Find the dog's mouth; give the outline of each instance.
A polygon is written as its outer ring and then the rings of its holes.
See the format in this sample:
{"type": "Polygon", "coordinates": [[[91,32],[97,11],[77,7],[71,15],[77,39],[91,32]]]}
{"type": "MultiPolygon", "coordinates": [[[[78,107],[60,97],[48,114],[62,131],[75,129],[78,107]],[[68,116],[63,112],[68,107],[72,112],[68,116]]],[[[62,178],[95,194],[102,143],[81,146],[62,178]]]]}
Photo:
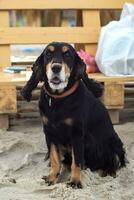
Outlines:
{"type": "Polygon", "coordinates": [[[52,78],[50,82],[56,85],[60,84],[62,81],[56,76],[53,78],[52,78]]]}

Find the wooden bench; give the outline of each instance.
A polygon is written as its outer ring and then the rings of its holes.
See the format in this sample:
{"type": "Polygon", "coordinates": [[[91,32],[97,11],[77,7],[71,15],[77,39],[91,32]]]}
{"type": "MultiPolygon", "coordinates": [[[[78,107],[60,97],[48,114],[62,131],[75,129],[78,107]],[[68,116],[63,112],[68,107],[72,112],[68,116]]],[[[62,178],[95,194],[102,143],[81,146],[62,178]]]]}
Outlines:
{"type": "MultiPolygon", "coordinates": [[[[105,9],[122,9],[125,0],[108,0],[110,1],[102,0],[80,0],[74,1],[70,0],[66,1],[60,0],[51,0],[53,1],[45,0],[46,1],[40,0],[37,1],[33,0],[23,0],[22,2],[17,0],[0,0],[0,62],[1,72],[4,67],[11,65],[10,60],[10,44],[41,44],[48,43],[54,41],[65,41],[71,43],[84,45],[86,51],[92,53],[90,54],[95,54],[98,40],[99,36],[100,26],[100,10],[105,9]],[[46,9],[50,10],[69,9],[74,9],[82,13],[78,12],[78,27],[13,27],[9,27],[9,11],[12,10],[41,10],[46,9]]],[[[89,76],[103,83],[105,92],[104,93],[103,100],[105,104],[109,110],[114,124],[119,121],[119,110],[123,108],[124,102],[124,85],[125,81],[134,81],[134,78],[107,77],[101,74],[90,74],[89,76]]],[[[3,128],[3,127],[8,128],[8,114],[17,112],[16,93],[16,85],[26,81],[25,77],[23,77],[23,80],[15,75],[9,75],[1,73],[0,76],[0,127],[3,128]]],[[[130,0],[129,2],[134,3],[134,0],[130,0]]]]}

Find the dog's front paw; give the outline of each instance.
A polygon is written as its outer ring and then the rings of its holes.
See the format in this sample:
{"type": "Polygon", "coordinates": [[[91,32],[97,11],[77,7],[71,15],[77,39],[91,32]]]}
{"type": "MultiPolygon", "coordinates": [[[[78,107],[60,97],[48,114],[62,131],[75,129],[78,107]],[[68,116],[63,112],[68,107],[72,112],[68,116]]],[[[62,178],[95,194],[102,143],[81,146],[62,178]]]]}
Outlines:
{"type": "Polygon", "coordinates": [[[52,180],[50,176],[43,176],[42,178],[48,186],[54,185],[55,184],[54,180],[52,180]]]}
{"type": "Polygon", "coordinates": [[[74,181],[71,181],[67,183],[67,187],[72,187],[74,189],[81,189],[82,188],[82,184],[81,181],[77,181],[73,180],[74,181]]]}
{"type": "Polygon", "coordinates": [[[58,174],[57,177],[54,177],[50,175],[46,176],[43,176],[42,178],[48,186],[50,186],[56,184],[58,179],[58,174]]]}

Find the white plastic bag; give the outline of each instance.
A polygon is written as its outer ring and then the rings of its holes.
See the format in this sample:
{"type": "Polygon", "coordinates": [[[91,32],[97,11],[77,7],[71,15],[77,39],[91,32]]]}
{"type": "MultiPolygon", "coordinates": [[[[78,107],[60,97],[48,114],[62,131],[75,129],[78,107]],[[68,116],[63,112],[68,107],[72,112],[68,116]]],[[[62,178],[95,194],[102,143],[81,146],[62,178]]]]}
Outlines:
{"type": "Polygon", "coordinates": [[[104,73],[105,75],[110,76],[115,75],[113,76],[120,75],[126,75],[131,76],[129,75],[134,75],[134,5],[129,3],[126,3],[121,14],[120,20],[118,21],[113,21],[108,24],[101,29],[100,38],[99,40],[98,47],[95,60],[96,60],[98,66],[100,71],[104,73]]]}

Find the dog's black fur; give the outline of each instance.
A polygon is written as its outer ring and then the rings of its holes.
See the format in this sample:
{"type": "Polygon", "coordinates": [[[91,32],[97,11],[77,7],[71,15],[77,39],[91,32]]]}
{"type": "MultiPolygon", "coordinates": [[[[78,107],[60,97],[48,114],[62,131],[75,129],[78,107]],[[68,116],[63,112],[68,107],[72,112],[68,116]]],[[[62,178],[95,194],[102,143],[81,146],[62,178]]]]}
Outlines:
{"type": "MultiPolygon", "coordinates": [[[[97,97],[102,96],[102,87],[97,83],[89,79],[86,74],[85,69],[86,71],[85,65],[79,57],[72,46],[68,44],[64,43],[55,43],[50,44],[60,49],[64,45],[68,46],[70,53],[67,59],[63,57],[64,61],[69,67],[71,69],[71,73],[68,84],[64,91],[64,92],[71,88],[76,81],[80,81],[79,85],[75,92],[67,97],[56,99],[48,95],[42,86],[41,93],[39,103],[39,107],[41,115],[47,117],[48,121],[47,124],[43,124],[43,126],[49,153],[50,153],[51,144],[55,145],[58,153],[62,145],[63,147],[69,146],[73,151],[76,165],[82,168],[86,167],[91,169],[91,171],[101,170],[110,175],[114,174],[121,167],[125,166],[125,152],[123,146],[123,144],[114,129],[109,116],[108,112],[104,106],[97,97]],[[72,119],[72,124],[66,124],[65,121],[67,119],[72,119]],[[51,105],[48,104],[51,98],[51,105]]],[[[53,56],[47,55],[47,47],[43,52],[38,58],[33,66],[33,72],[31,77],[27,84],[22,91],[22,96],[29,101],[31,98],[31,94],[32,90],[36,87],[39,81],[45,81],[45,87],[50,94],[58,94],[58,92],[51,90],[46,73],[46,66],[48,62],[52,59],[53,56]]],[[[64,154],[65,158],[64,162],[68,164],[71,162],[71,156],[68,152],[64,154]]]]}
{"type": "MultiPolygon", "coordinates": [[[[42,53],[37,59],[33,65],[32,70],[33,71],[32,75],[26,85],[22,90],[21,93],[24,98],[29,102],[31,100],[32,96],[32,92],[37,86],[40,81],[42,82],[42,81],[46,82],[47,78],[45,74],[44,75],[43,66],[44,66],[49,62],[49,58],[46,57],[46,48],[42,53]]],[[[74,65],[76,67],[77,75],[73,77],[73,82],[77,80],[78,79],[82,79],[87,88],[91,91],[96,98],[98,98],[102,96],[103,92],[103,85],[97,82],[92,79],[89,79],[87,74],[86,71],[86,66],[84,62],[83,62],[75,51],[71,45],[70,48],[70,49],[74,57],[72,61],[71,65],[74,65]]],[[[55,42],[51,44],[59,44],[55,42]]],[[[68,89],[67,87],[66,89],[68,89]]]]}

